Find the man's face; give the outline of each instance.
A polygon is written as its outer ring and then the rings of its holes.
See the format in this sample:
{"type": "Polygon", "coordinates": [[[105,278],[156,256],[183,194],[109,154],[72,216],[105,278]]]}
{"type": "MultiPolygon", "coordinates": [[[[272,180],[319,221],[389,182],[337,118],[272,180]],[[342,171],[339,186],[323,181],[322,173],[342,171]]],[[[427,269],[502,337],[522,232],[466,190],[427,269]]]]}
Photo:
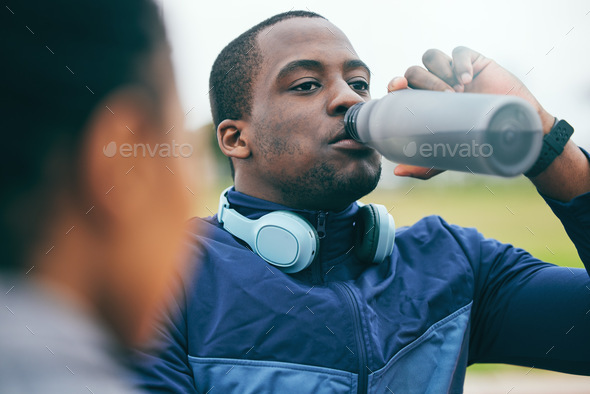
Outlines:
{"type": "Polygon", "coordinates": [[[251,145],[253,170],[263,179],[264,186],[280,197],[281,202],[296,208],[338,210],[376,188],[381,173],[381,157],[376,151],[350,139],[345,135],[343,119],[346,110],[356,103],[370,99],[369,89],[370,73],[366,66],[359,59],[345,35],[331,23],[321,18],[294,18],[279,23],[259,33],[258,42],[264,60],[253,88],[252,110],[250,124],[254,138],[251,145]]]}

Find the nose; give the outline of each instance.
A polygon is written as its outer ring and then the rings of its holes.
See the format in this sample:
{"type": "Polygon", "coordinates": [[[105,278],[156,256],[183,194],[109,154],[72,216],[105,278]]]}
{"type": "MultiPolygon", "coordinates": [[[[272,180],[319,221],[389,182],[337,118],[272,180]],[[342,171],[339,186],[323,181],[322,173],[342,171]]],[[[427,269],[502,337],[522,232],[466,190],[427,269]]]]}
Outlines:
{"type": "Polygon", "coordinates": [[[344,115],[349,108],[355,104],[364,101],[364,98],[359,95],[346,81],[342,80],[335,83],[334,89],[327,107],[327,111],[330,116],[335,116],[344,115]]]}

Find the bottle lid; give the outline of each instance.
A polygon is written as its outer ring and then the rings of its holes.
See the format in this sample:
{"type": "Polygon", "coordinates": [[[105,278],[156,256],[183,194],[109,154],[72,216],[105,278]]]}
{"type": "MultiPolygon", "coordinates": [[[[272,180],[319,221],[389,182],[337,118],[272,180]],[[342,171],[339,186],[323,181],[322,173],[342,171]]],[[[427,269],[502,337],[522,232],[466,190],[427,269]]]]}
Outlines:
{"type": "Polygon", "coordinates": [[[348,109],[344,117],[345,130],[347,134],[355,140],[361,142],[359,139],[358,132],[356,128],[356,120],[359,112],[361,108],[366,102],[359,102],[348,109]]]}

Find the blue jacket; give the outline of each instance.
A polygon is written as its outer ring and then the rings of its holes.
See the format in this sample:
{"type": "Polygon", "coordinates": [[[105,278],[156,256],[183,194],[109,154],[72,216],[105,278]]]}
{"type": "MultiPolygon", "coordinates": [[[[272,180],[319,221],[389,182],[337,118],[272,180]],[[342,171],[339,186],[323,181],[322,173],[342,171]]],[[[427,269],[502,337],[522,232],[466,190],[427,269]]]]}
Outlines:
{"type": "MultiPolygon", "coordinates": [[[[500,362],[590,375],[590,281],[586,270],[557,267],[534,258],[525,251],[482,236],[477,230],[450,225],[437,216],[426,217],[412,226],[397,230],[393,255],[382,264],[365,264],[348,252],[354,241],[354,222],[358,207],[356,202],[341,212],[327,214],[325,238],[321,240],[320,254],[310,267],[294,275],[283,274],[252,253],[245,244],[222,229],[215,217],[193,221],[203,235],[193,234],[195,261],[202,261],[193,273],[180,278],[180,290],[155,339],[137,361],[139,384],[151,392],[204,393],[428,393],[462,392],[466,366],[478,362],[500,362]]],[[[586,267],[590,267],[590,192],[566,204],[547,200],[573,240],[586,267]]],[[[232,191],[227,196],[232,207],[249,218],[257,218],[270,211],[288,208],[232,191]]],[[[318,212],[296,211],[316,224],[318,212]]]]}

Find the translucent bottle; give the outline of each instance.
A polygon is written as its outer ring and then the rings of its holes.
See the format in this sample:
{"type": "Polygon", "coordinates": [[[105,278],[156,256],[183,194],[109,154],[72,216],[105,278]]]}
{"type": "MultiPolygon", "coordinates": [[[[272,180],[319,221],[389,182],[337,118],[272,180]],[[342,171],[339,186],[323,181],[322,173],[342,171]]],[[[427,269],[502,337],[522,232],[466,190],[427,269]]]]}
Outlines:
{"type": "Polygon", "coordinates": [[[543,138],[541,120],[533,106],[523,99],[513,96],[466,93],[456,93],[406,89],[393,92],[380,99],[356,104],[349,109],[345,116],[345,129],[351,137],[374,148],[390,161],[431,168],[497,175],[508,177],[522,174],[531,168],[539,156],[543,138]]]}

